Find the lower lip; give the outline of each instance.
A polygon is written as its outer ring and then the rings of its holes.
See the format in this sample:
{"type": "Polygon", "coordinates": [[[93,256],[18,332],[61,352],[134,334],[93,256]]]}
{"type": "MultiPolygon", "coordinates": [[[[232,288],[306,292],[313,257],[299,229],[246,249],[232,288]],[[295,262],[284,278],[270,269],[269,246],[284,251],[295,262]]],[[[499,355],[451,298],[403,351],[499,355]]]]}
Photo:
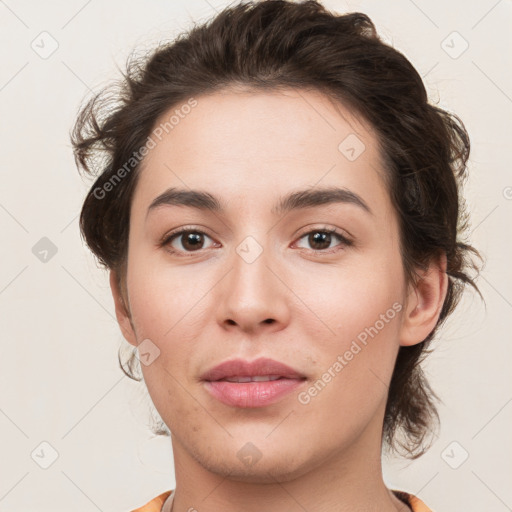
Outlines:
{"type": "Polygon", "coordinates": [[[302,385],[305,379],[290,379],[283,378],[273,381],[265,381],[241,383],[237,383],[225,381],[205,381],[206,388],[214,397],[224,404],[236,407],[247,408],[255,408],[273,404],[302,385]]]}

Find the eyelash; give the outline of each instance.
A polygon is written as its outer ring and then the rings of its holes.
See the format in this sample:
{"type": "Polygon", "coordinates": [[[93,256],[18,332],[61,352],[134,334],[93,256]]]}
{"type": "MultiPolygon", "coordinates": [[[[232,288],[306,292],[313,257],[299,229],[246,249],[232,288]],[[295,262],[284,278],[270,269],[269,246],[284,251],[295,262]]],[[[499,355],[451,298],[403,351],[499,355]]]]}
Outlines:
{"type": "MultiPolygon", "coordinates": [[[[186,251],[177,250],[171,247],[170,244],[173,240],[183,234],[190,233],[200,234],[211,238],[206,232],[198,228],[192,226],[188,226],[164,235],[164,236],[159,244],[160,247],[167,247],[167,249],[170,253],[184,257],[194,256],[195,253],[199,253],[202,249],[198,249],[197,251],[186,251]],[[186,256],[182,255],[184,251],[186,256]]],[[[350,247],[354,243],[337,230],[332,228],[325,227],[311,230],[304,233],[297,239],[300,240],[313,233],[325,233],[336,236],[341,243],[336,247],[329,249],[321,249],[317,250],[313,249],[304,249],[319,254],[331,254],[343,249],[339,247],[350,247]]]]}

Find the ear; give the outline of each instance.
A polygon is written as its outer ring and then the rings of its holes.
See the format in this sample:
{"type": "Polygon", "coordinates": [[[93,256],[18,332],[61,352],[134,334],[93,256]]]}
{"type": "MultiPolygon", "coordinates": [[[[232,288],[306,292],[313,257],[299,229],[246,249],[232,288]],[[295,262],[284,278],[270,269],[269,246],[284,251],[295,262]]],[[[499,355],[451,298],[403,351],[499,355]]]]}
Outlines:
{"type": "Polygon", "coordinates": [[[416,284],[412,283],[409,286],[407,301],[407,305],[402,320],[400,335],[400,345],[405,346],[409,346],[417,344],[423,341],[432,331],[435,327],[439,318],[444,302],[446,296],[448,283],[448,277],[446,273],[447,261],[446,255],[444,252],[437,258],[433,258],[430,263],[428,269],[420,272],[416,284]]]}
{"type": "Polygon", "coordinates": [[[131,314],[124,298],[119,288],[117,275],[115,271],[111,270],[110,273],[110,286],[112,294],[114,300],[116,317],[124,337],[130,344],[137,346],[137,341],[134,328],[131,319],[131,314]]]}

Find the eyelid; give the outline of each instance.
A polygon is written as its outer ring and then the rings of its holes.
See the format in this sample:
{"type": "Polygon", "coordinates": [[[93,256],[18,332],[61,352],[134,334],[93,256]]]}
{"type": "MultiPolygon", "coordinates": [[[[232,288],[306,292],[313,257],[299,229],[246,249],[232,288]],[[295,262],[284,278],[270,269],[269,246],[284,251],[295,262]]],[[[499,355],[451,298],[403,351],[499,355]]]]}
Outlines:
{"type": "Polygon", "coordinates": [[[312,232],[326,232],[337,235],[351,242],[353,241],[353,237],[348,231],[335,227],[327,225],[313,226],[310,225],[299,232],[296,238],[301,238],[307,234],[309,234],[312,232]]]}

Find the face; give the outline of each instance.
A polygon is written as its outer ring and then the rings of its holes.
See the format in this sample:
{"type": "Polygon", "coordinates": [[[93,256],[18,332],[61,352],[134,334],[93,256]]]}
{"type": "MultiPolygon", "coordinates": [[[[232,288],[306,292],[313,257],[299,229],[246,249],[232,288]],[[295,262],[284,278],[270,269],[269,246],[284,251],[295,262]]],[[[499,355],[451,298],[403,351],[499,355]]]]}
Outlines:
{"type": "Polygon", "coordinates": [[[158,411],[171,431],[175,458],[193,460],[214,473],[252,482],[265,482],[274,477],[293,478],[332,458],[356,456],[355,447],[379,445],[387,390],[401,340],[407,288],[400,255],[397,218],[386,188],[376,136],[363,121],[316,91],[256,92],[227,90],[196,98],[196,106],[160,138],[145,159],[132,202],[126,282],[131,322],[124,335],[133,344],[145,343],[146,363],[141,365],[148,390],[158,411]],[[206,382],[203,375],[222,362],[239,359],[250,363],[264,357],[286,365],[296,373],[287,378],[279,368],[257,369],[262,375],[282,373],[278,382],[206,382]],[[168,193],[169,189],[208,194],[211,201],[168,193]]]}

